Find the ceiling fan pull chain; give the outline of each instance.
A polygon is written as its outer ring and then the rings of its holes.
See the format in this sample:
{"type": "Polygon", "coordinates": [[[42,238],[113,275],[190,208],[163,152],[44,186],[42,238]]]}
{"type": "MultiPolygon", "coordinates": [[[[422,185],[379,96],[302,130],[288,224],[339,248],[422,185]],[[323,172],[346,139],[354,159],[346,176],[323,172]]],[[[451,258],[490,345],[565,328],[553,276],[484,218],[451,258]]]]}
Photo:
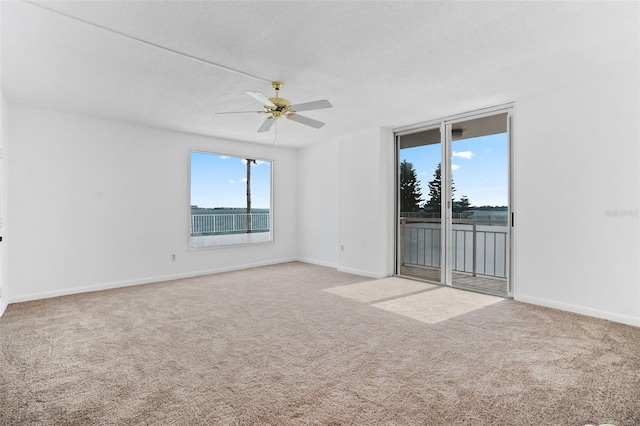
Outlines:
{"type": "Polygon", "coordinates": [[[278,146],[277,137],[277,128],[278,126],[277,119],[274,124],[275,125],[274,132],[274,143],[276,147],[278,146]]]}

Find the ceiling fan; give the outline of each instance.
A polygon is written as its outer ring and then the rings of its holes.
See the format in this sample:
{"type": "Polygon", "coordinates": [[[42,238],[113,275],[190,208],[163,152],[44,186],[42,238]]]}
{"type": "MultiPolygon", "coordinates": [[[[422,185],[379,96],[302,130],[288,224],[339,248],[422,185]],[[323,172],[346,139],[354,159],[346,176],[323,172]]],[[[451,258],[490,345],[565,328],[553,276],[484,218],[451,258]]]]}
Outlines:
{"type": "Polygon", "coordinates": [[[272,86],[275,90],[275,97],[268,98],[260,92],[246,91],[246,93],[263,104],[263,110],[259,111],[218,112],[217,114],[254,113],[269,114],[257,132],[265,132],[269,130],[278,118],[284,117],[302,124],[318,129],[325,125],[325,123],[306,117],[299,115],[298,112],[328,108],[332,108],[332,104],[327,100],[319,100],[310,102],[291,105],[290,100],[279,97],[279,90],[283,87],[283,83],[278,81],[273,81],[272,86]]]}

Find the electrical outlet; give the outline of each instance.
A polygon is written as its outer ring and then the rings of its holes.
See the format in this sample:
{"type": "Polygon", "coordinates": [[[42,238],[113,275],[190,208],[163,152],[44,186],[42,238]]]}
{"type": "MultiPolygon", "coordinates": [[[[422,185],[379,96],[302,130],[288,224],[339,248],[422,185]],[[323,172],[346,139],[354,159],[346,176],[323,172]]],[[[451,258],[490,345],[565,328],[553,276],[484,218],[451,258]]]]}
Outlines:
{"type": "Polygon", "coordinates": [[[171,261],[176,261],[177,259],[176,260],[176,256],[175,254],[171,254],[171,261]]]}

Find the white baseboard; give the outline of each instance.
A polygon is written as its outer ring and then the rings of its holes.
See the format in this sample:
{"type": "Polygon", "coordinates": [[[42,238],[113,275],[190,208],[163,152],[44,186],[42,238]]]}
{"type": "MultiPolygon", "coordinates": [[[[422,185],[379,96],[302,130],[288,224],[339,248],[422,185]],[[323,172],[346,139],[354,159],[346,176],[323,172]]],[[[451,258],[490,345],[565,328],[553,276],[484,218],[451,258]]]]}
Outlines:
{"type": "Polygon", "coordinates": [[[514,300],[521,302],[533,304],[589,316],[608,320],[629,325],[640,327],[640,317],[634,317],[586,307],[545,299],[524,295],[519,295],[515,294],[514,300]]]}
{"type": "Polygon", "coordinates": [[[194,277],[234,271],[278,264],[295,261],[298,259],[292,258],[268,261],[213,269],[172,275],[150,277],[138,279],[104,283],[87,286],[70,288],[52,291],[28,294],[10,298],[6,304],[24,302],[49,298],[112,289],[174,280],[194,277]]]}
{"type": "Polygon", "coordinates": [[[375,273],[368,271],[351,268],[340,267],[338,264],[330,262],[326,262],[313,259],[303,258],[298,258],[295,260],[305,263],[313,264],[326,267],[333,268],[341,272],[377,279],[387,278],[392,275],[387,274],[383,274],[375,273]]]}
{"type": "Polygon", "coordinates": [[[337,269],[339,272],[343,272],[372,278],[377,279],[387,278],[388,277],[392,275],[376,273],[369,271],[361,270],[353,268],[338,267],[337,269]]]}
{"type": "Polygon", "coordinates": [[[376,273],[369,271],[361,270],[353,268],[349,268],[341,267],[338,264],[311,259],[305,258],[298,258],[295,260],[305,263],[313,264],[332,268],[336,269],[340,272],[348,273],[356,275],[363,276],[376,279],[388,278],[392,274],[384,274],[376,273]]]}
{"type": "Polygon", "coordinates": [[[296,261],[321,266],[337,269],[338,266],[337,263],[328,262],[317,260],[305,258],[296,258],[296,261]]]}
{"type": "Polygon", "coordinates": [[[3,315],[8,305],[7,297],[1,297],[0,300],[0,318],[3,315]]]}

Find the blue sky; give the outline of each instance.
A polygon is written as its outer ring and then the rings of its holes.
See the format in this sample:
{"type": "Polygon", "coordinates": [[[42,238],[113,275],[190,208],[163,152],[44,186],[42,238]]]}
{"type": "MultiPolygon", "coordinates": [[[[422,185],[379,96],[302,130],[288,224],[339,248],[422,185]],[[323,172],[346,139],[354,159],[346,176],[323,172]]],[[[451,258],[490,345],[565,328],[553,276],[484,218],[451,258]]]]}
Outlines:
{"type": "MultiPolygon", "coordinates": [[[[246,160],[242,158],[199,152],[191,152],[191,204],[209,208],[220,207],[231,207],[246,208],[246,160]]],[[[271,162],[258,160],[257,164],[251,166],[251,180],[252,208],[270,208],[270,184],[271,162]]]]}
{"type": "MultiPolygon", "coordinates": [[[[461,140],[452,142],[452,161],[453,177],[456,190],[454,196],[457,201],[463,195],[467,195],[474,206],[493,205],[508,205],[508,171],[507,134],[499,134],[461,140]]],[[[246,161],[242,158],[199,152],[191,152],[191,204],[203,207],[246,207],[246,161]]],[[[400,150],[400,161],[405,159],[413,164],[421,184],[423,198],[428,199],[428,182],[432,180],[435,169],[440,161],[441,145],[435,144],[400,150]]],[[[270,184],[271,162],[259,160],[257,165],[252,165],[252,208],[270,208],[270,184]]]]}
{"type": "MultiPolygon", "coordinates": [[[[462,195],[468,196],[472,206],[496,205],[505,207],[508,203],[508,166],[507,133],[498,134],[474,138],[465,139],[452,142],[452,170],[455,189],[454,199],[459,200],[462,195]]],[[[413,164],[421,184],[423,198],[427,201],[429,192],[428,184],[433,178],[434,172],[441,159],[441,144],[437,144],[404,149],[400,150],[400,161],[406,160],[413,164]]]]}

